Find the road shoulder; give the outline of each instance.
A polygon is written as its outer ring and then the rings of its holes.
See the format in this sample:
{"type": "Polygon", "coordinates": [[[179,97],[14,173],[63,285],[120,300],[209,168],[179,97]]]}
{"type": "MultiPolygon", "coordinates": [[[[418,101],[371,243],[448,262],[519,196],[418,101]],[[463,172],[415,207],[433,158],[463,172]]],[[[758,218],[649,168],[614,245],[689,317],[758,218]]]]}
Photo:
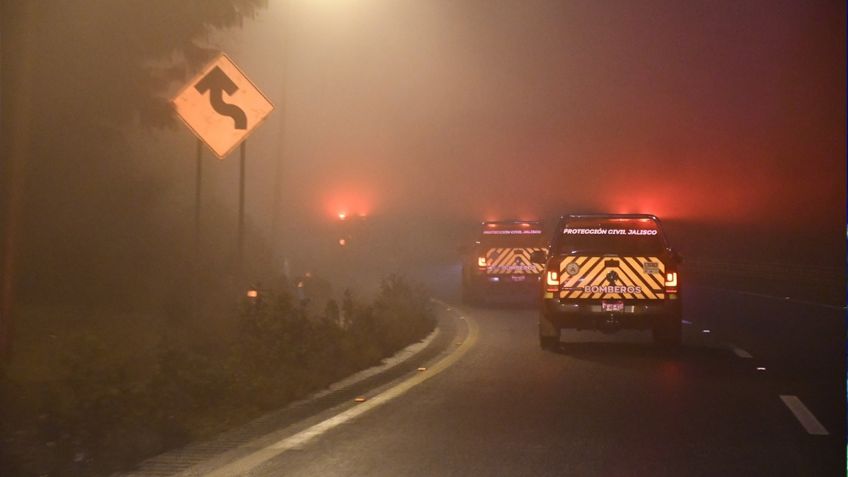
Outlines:
{"type": "Polygon", "coordinates": [[[405,348],[376,366],[363,370],[335,383],[305,399],[290,404],[279,410],[269,413],[246,424],[227,431],[210,440],[195,443],[154,457],[142,462],[135,470],[119,475],[132,476],[206,475],[211,471],[243,457],[259,448],[307,429],[331,415],[338,414],[355,405],[354,400],[361,395],[373,394],[410,374],[426,363],[436,360],[452,350],[452,346],[460,330],[449,306],[437,302],[437,327],[426,338],[405,348]]]}

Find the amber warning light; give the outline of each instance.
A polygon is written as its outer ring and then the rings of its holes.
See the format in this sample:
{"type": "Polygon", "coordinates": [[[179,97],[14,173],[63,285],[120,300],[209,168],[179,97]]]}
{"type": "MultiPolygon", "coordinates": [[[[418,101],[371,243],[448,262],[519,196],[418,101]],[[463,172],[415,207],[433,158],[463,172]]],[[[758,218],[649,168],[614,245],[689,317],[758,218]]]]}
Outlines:
{"type": "Polygon", "coordinates": [[[666,278],[665,285],[667,293],[676,293],[677,291],[678,280],[677,279],[677,272],[666,272],[666,278]]]}
{"type": "Polygon", "coordinates": [[[559,283],[558,272],[554,271],[548,271],[546,275],[546,291],[551,292],[557,292],[559,289],[559,283]]]}

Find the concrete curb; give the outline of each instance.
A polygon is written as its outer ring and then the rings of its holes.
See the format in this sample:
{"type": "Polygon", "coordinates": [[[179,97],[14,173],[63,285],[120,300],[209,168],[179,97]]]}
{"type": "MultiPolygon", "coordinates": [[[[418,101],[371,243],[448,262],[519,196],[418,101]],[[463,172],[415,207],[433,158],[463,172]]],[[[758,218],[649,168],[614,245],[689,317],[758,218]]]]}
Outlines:
{"type": "Polygon", "coordinates": [[[147,459],[138,464],[136,468],[130,471],[116,473],[111,475],[127,477],[156,476],[161,477],[181,474],[201,463],[214,459],[224,453],[234,450],[264,434],[280,428],[279,421],[286,421],[286,415],[305,414],[301,416],[292,416],[287,419],[294,423],[312,413],[310,408],[320,407],[322,401],[333,401],[336,395],[341,395],[368,380],[390,372],[429,349],[434,340],[443,333],[438,323],[433,331],[423,339],[402,349],[379,364],[358,372],[332,384],[325,389],[316,392],[305,398],[292,402],[277,410],[271,411],[248,422],[224,431],[207,441],[191,443],[181,448],[173,449],[147,459]]]}

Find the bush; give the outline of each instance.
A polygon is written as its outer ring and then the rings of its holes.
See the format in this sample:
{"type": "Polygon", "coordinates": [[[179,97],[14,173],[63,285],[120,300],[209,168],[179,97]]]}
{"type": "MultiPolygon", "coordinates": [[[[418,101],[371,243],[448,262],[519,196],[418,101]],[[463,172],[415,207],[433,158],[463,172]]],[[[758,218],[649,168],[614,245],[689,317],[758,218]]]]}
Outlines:
{"type": "Polygon", "coordinates": [[[83,334],[68,345],[62,360],[68,373],[54,380],[38,383],[15,380],[0,369],[0,402],[3,406],[0,426],[5,438],[0,455],[0,475],[37,475],[49,472],[65,475],[96,475],[108,473],[154,454],[216,432],[314,392],[355,371],[374,364],[424,335],[435,327],[434,314],[424,291],[412,286],[396,275],[383,280],[378,297],[370,304],[359,303],[347,291],[340,306],[330,299],[319,315],[309,314],[316,306],[297,301],[288,289],[265,293],[255,302],[243,301],[233,335],[222,343],[192,343],[187,323],[173,322],[163,329],[159,347],[153,352],[155,358],[140,373],[137,365],[113,350],[121,344],[92,332],[83,334]]]}

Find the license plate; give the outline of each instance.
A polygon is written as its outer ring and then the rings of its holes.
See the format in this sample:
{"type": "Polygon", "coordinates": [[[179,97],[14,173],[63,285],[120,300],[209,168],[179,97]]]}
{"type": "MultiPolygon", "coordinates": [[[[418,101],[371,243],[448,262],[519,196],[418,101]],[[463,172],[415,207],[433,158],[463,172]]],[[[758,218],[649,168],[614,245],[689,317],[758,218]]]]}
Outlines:
{"type": "Polygon", "coordinates": [[[522,275],[518,275],[516,276],[511,276],[512,281],[517,282],[526,280],[526,276],[522,275]]]}
{"type": "Polygon", "coordinates": [[[602,310],[605,312],[624,312],[624,303],[619,301],[620,302],[602,302],[602,310]]]}

